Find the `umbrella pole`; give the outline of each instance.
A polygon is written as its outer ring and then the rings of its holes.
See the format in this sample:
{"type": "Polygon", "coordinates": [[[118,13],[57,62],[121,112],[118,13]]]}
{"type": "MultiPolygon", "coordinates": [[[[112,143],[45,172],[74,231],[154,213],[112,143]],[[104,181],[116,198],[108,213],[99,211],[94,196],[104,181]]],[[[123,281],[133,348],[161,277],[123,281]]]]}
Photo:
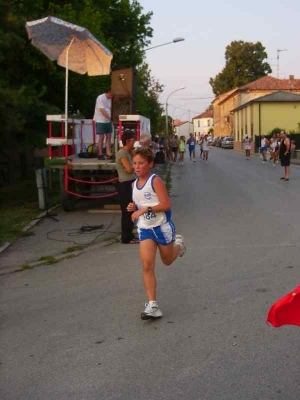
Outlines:
{"type": "Polygon", "coordinates": [[[70,43],[70,44],[67,49],[66,54],[66,72],[65,91],[65,136],[67,139],[68,125],[68,85],[69,71],[68,66],[69,56],[69,52],[70,48],[73,43],[75,39],[76,38],[73,38],[70,43]]]}

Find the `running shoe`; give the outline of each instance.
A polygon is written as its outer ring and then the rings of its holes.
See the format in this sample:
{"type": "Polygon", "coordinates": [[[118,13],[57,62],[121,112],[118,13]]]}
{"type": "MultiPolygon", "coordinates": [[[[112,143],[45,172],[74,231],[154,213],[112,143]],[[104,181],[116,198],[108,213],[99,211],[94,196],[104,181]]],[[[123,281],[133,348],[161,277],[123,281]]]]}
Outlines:
{"type": "Polygon", "coordinates": [[[186,251],[186,247],[185,245],[183,236],[179,234],[178,233],[175,237],[175,244],[178,244],[180,247],[179,257],[183,257],[183,255],[184,255],[186,251]]]}
{"type": "Polygon", "coordinates": [[[143,320],[147,320],[152,319],[152,320],[160,318],[164,315],[163,314],[159,308],[157,303],[156,302],[152,302],[152,306],[148,303],[145,304],[145,309],[141,314],[141,319],[143,320]]]}

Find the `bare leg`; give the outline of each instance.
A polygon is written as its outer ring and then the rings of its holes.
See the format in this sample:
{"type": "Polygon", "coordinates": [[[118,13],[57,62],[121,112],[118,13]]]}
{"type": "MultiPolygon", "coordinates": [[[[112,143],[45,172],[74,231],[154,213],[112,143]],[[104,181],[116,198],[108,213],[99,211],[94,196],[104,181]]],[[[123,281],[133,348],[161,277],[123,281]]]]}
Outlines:
{"type": "Polygon", "coordinates": [[[151,239],[148,239],[140,242],[140,256],[142,261],[143,269],[143,276],[144,284],[147,295],[149,301],[156,301],[156,288],[155,265],[155,260],[157,248],[157,244],[151,239]]]}
{"type": "Polygon", "coordinates": [[[106,134],[106,154],[107,156],[111,156],[112,155],[111,148],[111,140],[112,134],[110,133],[108,134],[106,134]]]}
{"type": "Polygon", "coordinates": [[[104,134],[99,134],[98,147],[98,155],[102,155],[103,153],[103,148],[104,134]]]}
{"type": "Polygon", "coordinates": [[[169,243],[171,244],[166,245],[158,244],[158,246],[160,253],[161,259],[164,264],[169,266],[170,265],[175,261],[179,254],[180,250],[180,246],[174,242],[169,243]]]}
{"type": "Polygon", "coordinates": [[[176,163],[178,154],[178,150],[174,152],[174,163],[176,163]]]}
{"type": "Polygon", "coordinates": [[[290,166],[285,166],[285,178],[288,179],[289,179],[290,171],[290,166]]]}

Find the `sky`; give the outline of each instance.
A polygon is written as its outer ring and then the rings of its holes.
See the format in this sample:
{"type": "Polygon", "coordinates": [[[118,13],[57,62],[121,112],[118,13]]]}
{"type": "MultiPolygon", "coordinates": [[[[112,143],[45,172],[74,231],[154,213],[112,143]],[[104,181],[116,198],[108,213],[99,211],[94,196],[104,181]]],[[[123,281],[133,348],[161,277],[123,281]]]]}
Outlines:
{"type": "Polygon", "coordinates": [[[268,61],[273,71],[272,76],[277,77],[277,49],[288,49],[279,53],[279,78],[288,78],[291,74],[300,79],[300,0],[252,0],[247,2],[240,0],[215,0],[210,2],[198,0],[139,0],[144,13],[152,11],[153,15],[150,24],[153,30],[153,36],[149,47],[172,41],[175,37],[182,37],[186,40],[146,51],[146,59],[152,72],[152,76],[164,86],[164,90],[160,97],[160,101],[165,104],[166,99],[171,92],[184,86],[187,88],[170,95],[168,102],[169,116],[183,120],[187,120],[203,112],[213,99],[214,96],[208,81],[222,70],[225,65],[225,48],[234,40],[240,40],[252,42],[260,41],[265,48],[268,55],[268,61]]]}

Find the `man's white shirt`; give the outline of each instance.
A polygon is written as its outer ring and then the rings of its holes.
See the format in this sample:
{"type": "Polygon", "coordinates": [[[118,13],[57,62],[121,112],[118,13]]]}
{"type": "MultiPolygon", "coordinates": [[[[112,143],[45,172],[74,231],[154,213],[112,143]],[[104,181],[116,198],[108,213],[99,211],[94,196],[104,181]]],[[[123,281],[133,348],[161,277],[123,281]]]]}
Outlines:
{"type": "Polygon", "coordinates": [[[107,123],[110,122],[110,119],[108,119],[104,116],[100,110],[101,109],[105,109],[105,110],[110,117],[111,115],[111,99],[108,99],[105,94],[105,93],[98,96],[96,101],[94,117],[93,119],[97,122],[103,123],[107,123]]]}

